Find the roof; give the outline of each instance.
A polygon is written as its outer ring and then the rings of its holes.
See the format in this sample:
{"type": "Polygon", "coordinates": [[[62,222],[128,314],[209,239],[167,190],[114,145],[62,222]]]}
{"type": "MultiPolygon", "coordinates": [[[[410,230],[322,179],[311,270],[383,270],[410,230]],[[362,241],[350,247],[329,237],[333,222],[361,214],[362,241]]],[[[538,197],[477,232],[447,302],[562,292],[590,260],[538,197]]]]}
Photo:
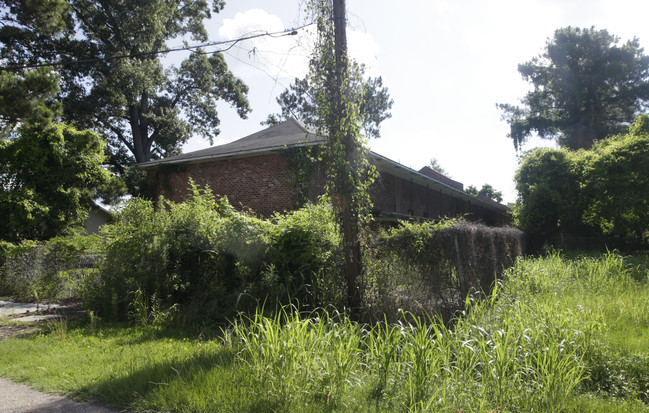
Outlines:
{"type": "Polygon", "coordinates": [[[276,151],[289,147],[320,144],[325,142],[325,138],[320,136],[295,119],[290,119],[279,124],[271,126],[265,129],[235,141],[221,145],[158,160],[151,161],[138,164],[139,167],[147,168],[159,165],[201,161],[215,158],[238,157],[256,153],[263,153],[276,151]]]}
{"type": "MultiPolygon", "coordinates": [[[[147,168],[153,168],[159,165],[200,162],[213,159],[223,159],[241,157],[278,151],[290,147],[297,147],[307,145],[317,145],[325,143],[326,139],[310,130],[300,122],[294,119],[291,119],[229,143],[158,160],[138,164],[138,167],[147,168]]],[[[463,191],[457,184],[461,184],[441,175],[430,174],[424,167],[421,171],[416,171],[377,153],[370,151],[370,158],[379,171],[388,172],[403,179],[411,180],[416,183],[461,199],[468,203],[477,204],[492,210],[503,211],[509,211],[508,207],[491,200],[481,199],[463,191]]]]}
{"type": "Polygon", "coordinates": [[[434,170],[428,166],[425,166],[418,171],[423,174],[439,181],[447,184],[459,190],[464,190],[463,183],[453,180],[442,174],[434,170]]]}

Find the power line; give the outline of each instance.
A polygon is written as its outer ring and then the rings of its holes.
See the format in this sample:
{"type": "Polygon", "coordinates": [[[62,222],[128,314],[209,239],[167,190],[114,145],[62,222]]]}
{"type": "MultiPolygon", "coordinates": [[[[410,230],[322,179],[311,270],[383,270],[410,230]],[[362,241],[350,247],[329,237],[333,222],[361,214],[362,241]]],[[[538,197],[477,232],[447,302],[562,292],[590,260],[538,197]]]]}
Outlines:
{"type": "Polygon", "coordinates": [[[187,46],[169,49],[120,55],[98,58],[58,62],[48,63],[43,63],[14,66],[0,66],[0,70],[7,71],[13,71],[43,67],[52,67],[99,62],[130,58],[134,58],[183,51],[197,52],[197,49],[228,44],[230,45],[226,48],[209,52],[209,54],[228,51],[237,44],[243,41],[267,36],[274,38],[297,35],[299,30],[315,24],[316,23],[309,23],[298,27],[275,32],[266,32],[242,37],[235,39],[210,42],[192,46],[187,46]]]}

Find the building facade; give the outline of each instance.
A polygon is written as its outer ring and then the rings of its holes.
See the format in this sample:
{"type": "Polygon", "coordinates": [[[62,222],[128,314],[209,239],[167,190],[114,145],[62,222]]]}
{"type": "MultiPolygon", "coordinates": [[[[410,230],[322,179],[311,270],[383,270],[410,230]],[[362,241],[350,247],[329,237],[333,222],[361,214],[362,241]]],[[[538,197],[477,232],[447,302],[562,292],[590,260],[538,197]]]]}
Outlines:
{"type": "MultiPolygon", "coordinates": [[[[231,204],[238,208],[251,210],[264,217],[280,212],[296,209],[306,200],[315,201],[323,192],[325,177],[316,162],[305,162],[306,157],[313,158],[314,153],[324,143],[324,139],[309,131],[305,126],[294,120],[289,120],[230,143],[160,160],[143,163],[138,166],[147,172],[147,184],[154,196],[163,196],[171,201],[180,202],[188,196],[190,177],[199,187],[208,186],[215,195],[227,196],[231,204]]],[[[374,215],[381,220],[393,220],[412,217],[435,219],[461,216],[493,226],[507,225],[511,223],[509,208],[487,198],[474,196],[463,191],[463,185],[444,176],[427,167],[416,171],[371,151],[369,157],[380,175],[370,189],[374,215]]]]}

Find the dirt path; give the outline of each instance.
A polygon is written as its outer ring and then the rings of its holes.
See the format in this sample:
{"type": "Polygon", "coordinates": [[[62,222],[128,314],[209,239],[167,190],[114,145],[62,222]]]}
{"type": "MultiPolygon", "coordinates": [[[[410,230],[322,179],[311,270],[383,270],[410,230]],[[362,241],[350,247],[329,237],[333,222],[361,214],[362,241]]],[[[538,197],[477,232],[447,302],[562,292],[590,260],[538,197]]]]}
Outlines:
{"type": "Polygon", "coordinates": [[[116,413],[117,411],[88,403],[79,403],[62,396],[57,396],[44,393],[34,390],[27,386],[22,384],[16,384],[0,377],[0,413],[90,413],[116,413]]]}

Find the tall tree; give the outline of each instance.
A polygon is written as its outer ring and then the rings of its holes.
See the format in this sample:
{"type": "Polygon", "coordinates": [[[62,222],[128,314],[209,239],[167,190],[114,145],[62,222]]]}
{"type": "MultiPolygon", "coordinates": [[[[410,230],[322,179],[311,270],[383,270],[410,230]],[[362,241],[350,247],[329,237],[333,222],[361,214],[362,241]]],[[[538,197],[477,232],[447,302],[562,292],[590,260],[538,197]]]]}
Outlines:
{"type": "Polygon", "coordinates": [[[522,107],[506,104],[497,104],[511,128],[509,136],[517,149],[533,132],[546,139],[557,139],[560,145],[568,149],[590,148],[595,140],[602,139],[625,130],[637,115],[647,108],[649,97],[649,57],[645,56],[637,38],[619,45],[619,38],[610,34],[606,30],[584,29],[568,27],[556,30],[553,39],[548,39],[544,53],[517,67],[522,77],[533,85],[533,90],[527,93],[521,101],[522,107]]]}
{"type": "Polygon", "coordinates": [[[7,66],[60,62],[56,67],[61,77],[61,99],[64,109],[64,119],[80,127],[93,129],[106,138],[112,163],[121,169],[129,163],[146,161],[177,152],[192,135],[197,134],[211,139],[219,133],[217,102],[223,99],[234,107],[244,119],[249,110],[246,86],[229,71],[221,53],[206,53],[200,49],[192,54],[178,66],[165,71],[161,61],[168,40],[188,34],[194,41],[207,41],[207,34],[203,21],[222,9],[224,1],[213,0],[210,7],[207,0],[66,0],[46,0],[64,4],[64,28],[59,36],[47,36],[35,26],[23,24],[18,17],[25,14],[34,1],[21,2],[3,0],[9,7],[5,21],[14,21],[0,29],[0,41],[5,45],[0,56],[7,66]]]}
{"type": "Polygon", "coordinates": [[[10,140],[0,140],[0,215],[3,221],[0,227],[0,239],[14,242],[24,239],[46,239],[56,235],[68,228],[82,223],[93,200],[104,187],[111,183],[112,177],[102,166],[105,160],[104,149],[105,142],[96,134],[90,131],[78,131],[70,125],[52,124],[44,127],[38,124],[19,127],[17,136],[10,140]]]}
{"type": "MultiPolygon", "coordinates": [[[[60,115],[60,104],[57,99],[60,78],[51,68],[40,67],[38,68],[12,71],[4,70],[0,72],[0,122],[2,130],[0,138],[8,138],[18,124],[31,123],[37,123],[46,124],[60,115]]],[[[0,0],[0,6],[5,7],[0,14],[0,43],[6,44],[18,41],[25,41],[36,33],[52,38],[60,37],[65,28],[65,19],[68,9],[67,4],[62,0],[0,0]]]]}
{"type": "MultiPolygon", "coordinates": [[[[387,87],[383,87],[383,82],[381,77],[374,78],[370,77],[365,80],[364,74],[365,70],[364,66],[359,65],[352,61],[349,70],[349,78],[354,97],[359,108],[359,113],[364,133],[367,138],[380,138],[380,124],[385,120],[391,117],[390,111],[394,102],[390,97],[387,87]]],[[[293,117],[306,124],[314,124],[317,110],[315,101],[313,79],[308,76],[302,79],[296,78],[292,84],[275,99],[281,108],[281,114],[271,114],[264,124],[275,124],[293,117]]]]}

